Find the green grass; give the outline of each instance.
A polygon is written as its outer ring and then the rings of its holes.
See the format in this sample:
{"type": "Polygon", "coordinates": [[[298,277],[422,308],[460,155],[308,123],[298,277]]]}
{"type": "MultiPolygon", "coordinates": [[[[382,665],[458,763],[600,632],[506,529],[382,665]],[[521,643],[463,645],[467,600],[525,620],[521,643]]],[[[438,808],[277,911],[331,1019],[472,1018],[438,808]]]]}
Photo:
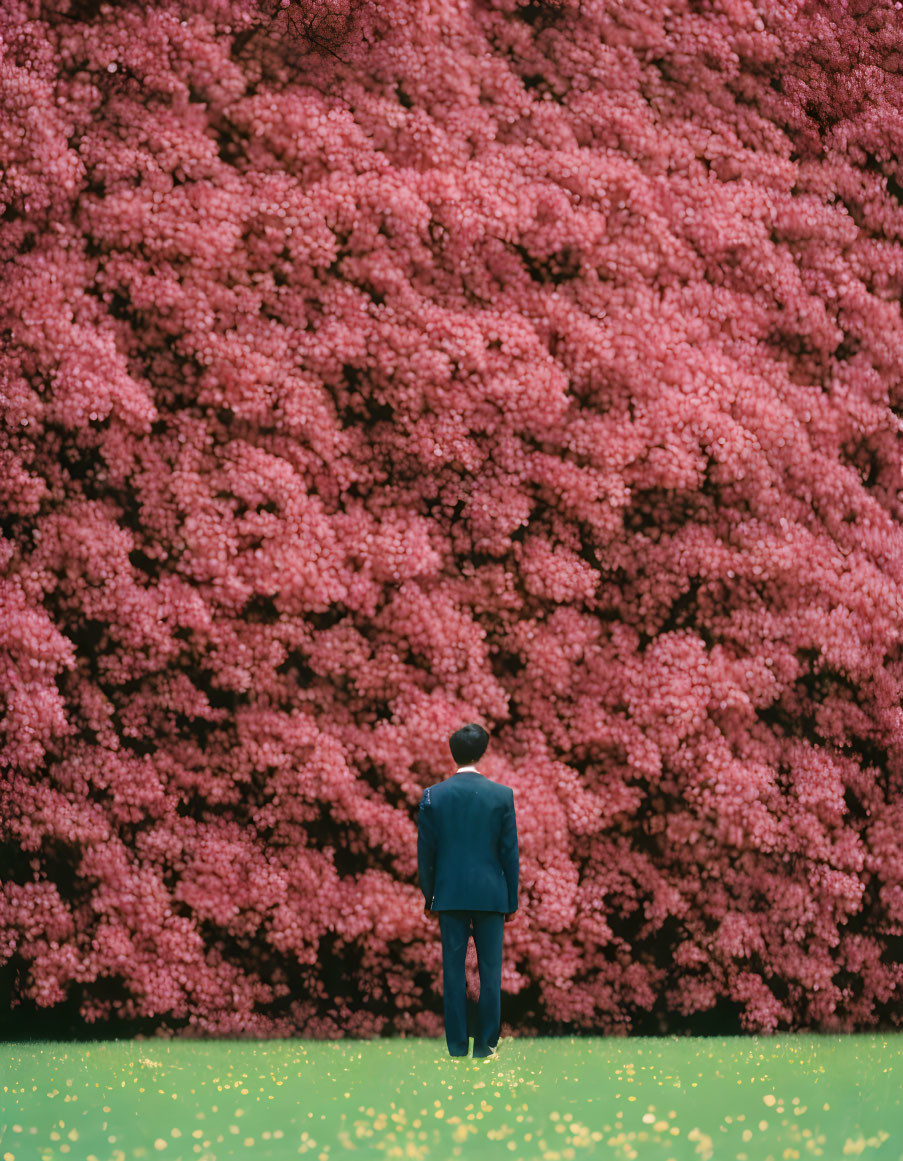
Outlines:
{"type": "Polygon", "coordinates": [[[410,1039],[320,1041],[111,1041],[88,1043],[35,1042],[3,1045],[0,1161],[89,1161],[266,1159],[358,1157],[567,1161],[587,1157],[650,1161],[793,1161],[798,1158],[903,1158],[903,1099],[901,1093],[903,1034],[832,1036],[502,1039],[496,1058],[452,1060],[442,1040],[410,1039]]]}

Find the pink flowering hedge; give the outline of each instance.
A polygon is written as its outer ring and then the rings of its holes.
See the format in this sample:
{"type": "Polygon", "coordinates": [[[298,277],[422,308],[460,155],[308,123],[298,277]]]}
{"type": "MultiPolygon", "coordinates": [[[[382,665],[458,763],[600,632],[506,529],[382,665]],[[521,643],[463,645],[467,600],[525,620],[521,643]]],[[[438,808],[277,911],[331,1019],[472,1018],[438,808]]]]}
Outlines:
{"type": "Polygon", "coordinates": [[[900,440],[903,400],[903,12],[888,0],[467,0],[197,0],[104,4],[91,0],[6,0],[0,16],[0,365],[2,860],[0,952],[14,1010],[73,1008],[82,1022],[148,1027],[164,1035],[441,1035],[441,945],[416,881],[417,808],[423,789],[453,772],[446,738],[468,719],[492,733],[482,771],[515,789],[520,845],[520,910],[505,932],[503,1029],[666,1030],[719,1011],[750,1032],[900,1025],[903,933],[903,548],[900,440]]]}

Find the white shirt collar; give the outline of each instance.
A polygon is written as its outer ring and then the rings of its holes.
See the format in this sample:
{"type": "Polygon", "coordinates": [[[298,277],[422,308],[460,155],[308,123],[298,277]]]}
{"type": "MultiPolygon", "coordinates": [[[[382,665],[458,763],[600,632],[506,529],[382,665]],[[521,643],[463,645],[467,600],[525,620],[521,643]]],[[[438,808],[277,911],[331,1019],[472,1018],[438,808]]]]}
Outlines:
{"type": "Polygon", "coordinates": [[[460,767],[455,771],[458,773],[464,771],[471,771],[479,773],[476,768],[477,767],[470,765],[472,766],[464,766],[460,767]]]}

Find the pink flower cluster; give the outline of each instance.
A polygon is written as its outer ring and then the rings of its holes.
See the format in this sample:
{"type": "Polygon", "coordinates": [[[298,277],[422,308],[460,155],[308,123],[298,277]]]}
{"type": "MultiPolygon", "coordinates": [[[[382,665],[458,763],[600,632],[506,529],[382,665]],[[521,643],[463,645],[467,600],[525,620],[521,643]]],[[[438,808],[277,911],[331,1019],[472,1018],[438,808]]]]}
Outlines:
{"type": "Polygon", "coordinates": [[[488,0],[478,5],[252,0],[71,5],[10,0],[0,15],[0,826],[8,858],[0,891],[0,962],[11,964],[18,1003],[52,1007],[74,996],[85,1021],[150,1019],[163,1035],[441,1035],[441,946],[416,882],[416,808],[423,789],[453,772],[446,739],[465,720],[483,721],[493,738],[481,769],[516,791],[522,904],[506,930],[505,1001],[523,1033],[556,1023],[620,1034],[655,1019],[662,1028],[727,1003],[748,1031],[861,1029],[899,1021],[903,924],[903,540],[899,442],[903,399],[903,182],[901,130],[903,23],[892,5],[739,0],[704,11],[686,1],[488,0]]]}

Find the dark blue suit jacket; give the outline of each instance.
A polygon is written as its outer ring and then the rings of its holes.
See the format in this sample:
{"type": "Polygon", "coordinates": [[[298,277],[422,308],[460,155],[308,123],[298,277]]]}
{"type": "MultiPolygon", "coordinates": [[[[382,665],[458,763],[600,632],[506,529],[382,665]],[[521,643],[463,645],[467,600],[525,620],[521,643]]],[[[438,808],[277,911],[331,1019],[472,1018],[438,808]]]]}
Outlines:
{"type": "Polygon", "coordinates": [[[418,876],[426,907],[435,910],[482,910],[512,913],[517,910],[519,860],[513,790],[493,781],[476,771],[461,770],[446,780],[425,790],[419,807],[418,830],[418,876]]]}

